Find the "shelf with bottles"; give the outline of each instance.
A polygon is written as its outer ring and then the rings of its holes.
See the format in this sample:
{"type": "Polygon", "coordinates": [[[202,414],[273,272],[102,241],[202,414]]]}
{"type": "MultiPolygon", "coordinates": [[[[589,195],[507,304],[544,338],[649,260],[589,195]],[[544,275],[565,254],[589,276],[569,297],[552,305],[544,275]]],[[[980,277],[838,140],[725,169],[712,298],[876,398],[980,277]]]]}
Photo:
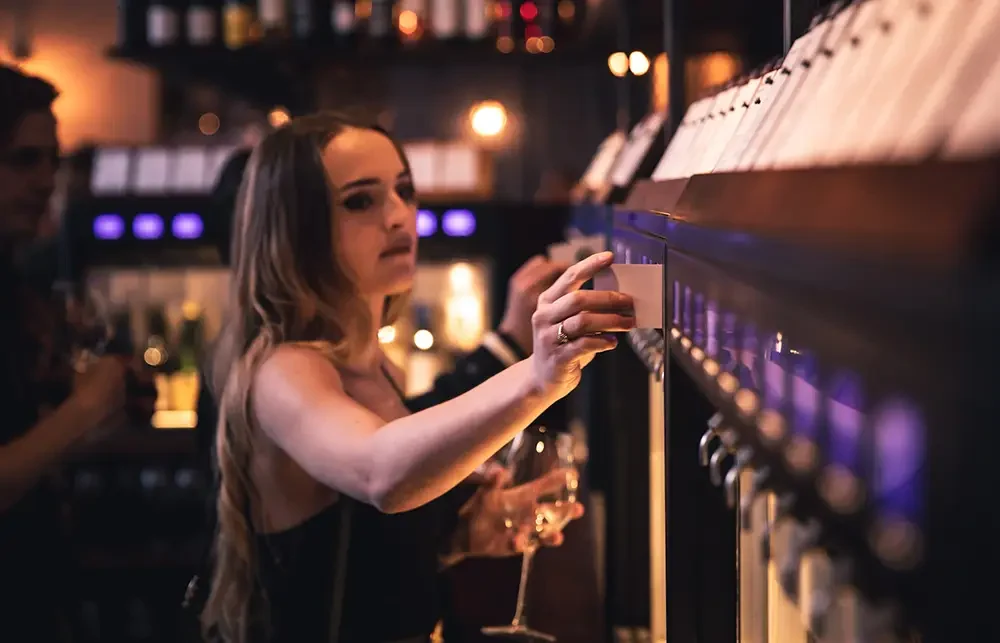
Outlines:
{"type": "Polygon", "coordinates": [[[195,0],[183,4],[166,0],[119,2],[119,27],[116,45],[109,51],[112,57],[141,63],[169,72],[183,69],[199,77],[217,76],[235,83],[245,73],[261,87],[295,79],[296,74],[319,65],[344,64],[361,67],[411,64],[510,65],[537,64],[544,62],[603,61],[609,53],[582,35],[586,3],[580,0],[398,0],[346,0],[195,0]]]}

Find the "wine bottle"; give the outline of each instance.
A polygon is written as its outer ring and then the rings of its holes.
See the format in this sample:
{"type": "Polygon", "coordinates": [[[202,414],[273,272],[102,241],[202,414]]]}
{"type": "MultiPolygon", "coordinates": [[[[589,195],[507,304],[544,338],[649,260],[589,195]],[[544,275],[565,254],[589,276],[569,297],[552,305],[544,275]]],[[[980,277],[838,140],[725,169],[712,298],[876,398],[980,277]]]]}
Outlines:
{"type": "Polygon", "coordinates": [[[333,0],[330,10],[330,23],[333,40],[336,45],[348,45],[354,42],[357,26],[357,18],[355,4],[354,0],[333,0]]]}
{"type": "Polygon", "coordinates": [[[325,20],[330,4],[329,0],[291,0],[291,33],[296,40],[305,42],[309,41],[316,42],[324,39],[328,31],[325,20]]]}
{"type": "Polygon", "coordinates": [[[147,39],[150,46],[155,47],[164,47],[177,45],[179,37],[179,17],[176,6],[168,0],[152,0],[149,5],[147,13],[147,39]]]}
{"type": "Polygon", "coordinates": [[[279,41],[287,38],[287,32],[288,28],[287,21],[287,8],[285,0],[258,0],[258,17],[263,33],[265,39],[271,41],[279,41]]]}
{"type": "Polygon", "coordinates": [[[193,47],[206,47],[216,45],[219,39],[220,15],[218,3],[208,0],[192,0],[188,8],[186,16],[186,25],[187,43],[193,47]]]}
{"type": "Polygon", "coordinates": [[[371,14],[368,20],[368,35],[370,39],[381,42],[390,38],[394,26],[393,9],[394,9],[392,0],[372,0],[371,14]]]}
{"type": "Polygon", "coordinates": [[[430,0],[430,29],[436,39],[445,40],[456,39],[459,35],[460,9],[458,0],[430,0]]]}
{"type": "Polygon", "coordinates": [[[486,0],[466,0],[465,4],[464,25],[464,33],[466,38],[470,40],[479,40],[485,38],[488,34],[490,27],[491,18],[489,14],[489,8],[486,0]]]}
{"type": "Polygon", "coordinates": [[[117,0],[117,47],[126,50],[144,48],[147,44],[146,34],[147,12],[147,3],[143,0],[117,0]]]}
{"type": "Polygon", "coordinates": [[[237,49],[247,46],[250,42],[254,16],[253,7],[248,0],[225,0],[225,5],[223,10],[224,36],[225,45],[231,49],[237,49]]]}

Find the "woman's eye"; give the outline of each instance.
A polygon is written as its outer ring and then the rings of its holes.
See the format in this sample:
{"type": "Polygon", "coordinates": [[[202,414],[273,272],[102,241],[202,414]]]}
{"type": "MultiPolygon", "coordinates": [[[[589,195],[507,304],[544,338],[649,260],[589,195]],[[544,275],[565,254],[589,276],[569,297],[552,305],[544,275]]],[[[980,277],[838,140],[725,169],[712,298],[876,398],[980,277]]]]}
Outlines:
{"type": "Polygon", "coordinates": [[[416,192],[414,186],[411,184],[403,184],[397,187],[397,193],[402,200],[408,202],[413,202],[416,198],[416,192]]]}
{"type": "Polygon", "coordinates": [[[342,204],[348,211],[362,211],[371,208],[374,204],[374,199],[370,194],[364,193],[358,193],[353,195],[352,195],[343,200],[342,204]]]}

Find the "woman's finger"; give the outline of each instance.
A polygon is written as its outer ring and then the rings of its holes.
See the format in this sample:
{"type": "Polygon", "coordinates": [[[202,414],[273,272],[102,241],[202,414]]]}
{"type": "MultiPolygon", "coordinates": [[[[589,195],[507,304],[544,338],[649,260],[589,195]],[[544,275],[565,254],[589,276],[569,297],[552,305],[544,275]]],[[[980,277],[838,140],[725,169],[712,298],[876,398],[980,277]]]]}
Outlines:
{"type": "Polygon", "coordinates": [[[617,339],[614,335],[608,334],[580,337],[565,344],[556,346],[555,353],[557,359],[568,361],[594,355],[594,354],[611,350],[617,346],[617,339]]]}
{"type": "Polygon", "coordinates": [[[599,272],[611,264],[613,260],[613,253],[606,251],[591,256],[573,265],[560,276],[551,287],[540,295],[540,303],[552,303],[567,293],[577,290],[599,272]]]}
{"type": "Polygon", "coordinates": [[[563,321],[563,332],[571,339],[602,333],[623,332],[631,330],[636,326],[635,317],[631,316],[611,313],[579,313],[563,321]]]}
{"type": "Polygon", "coordinates": [[[551,324],[555,324],[581,312],[617,313],[622,314],[631,313],[634,309],[634,300],[631,296],[621,292],[611,291],[577,290],[563,296],[551,304],[539,308],[537,315],[540,321],[551,324]]]}

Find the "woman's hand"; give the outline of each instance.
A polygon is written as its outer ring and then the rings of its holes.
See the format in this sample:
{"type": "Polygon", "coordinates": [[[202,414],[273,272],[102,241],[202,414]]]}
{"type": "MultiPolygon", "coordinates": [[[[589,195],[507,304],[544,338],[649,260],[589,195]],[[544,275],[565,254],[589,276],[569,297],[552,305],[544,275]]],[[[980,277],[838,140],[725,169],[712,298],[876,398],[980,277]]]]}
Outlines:
{"type": "Polygon", "coordinates": [[[551,262],[546,257],[539,255],[530,259],[515,272],[508,284],[507,306],[498,330],[512,338],[524,354],[528,355],[532,353],[533,334],[532,329],[532,315],[536,310],[539,297],[544,290],[552,285],[555,281],[569,266],[568,264],[551,262]]]}
{"type": "Polygon", "coordinates": [[[128,364],[126,359],[113,356],[104,356],[89,364],[83,372],[77,374],[70,400],[80,412],[77,418],[81,432],[89,441],[99,440],[125,423],[127,419],[126,413],[128,364]]]}
{"type": "MultiPolygon", "coordinates": [[[[538,498],[560,491],[566,487],[567,476],[575,473],[564,469],[553,470],[548,474],[529,483],[515,487],[510,487],[510,473],[500,465],[490,465],[483,475],[483,485],[458,513],[460,522],[447,559],[449,563],[454,563],[466,557],[501,557],[515,555],[539,543],[531,532],[531,525],[511,525],[508,518],[512,515],[533,515],[538,498]]],[[[542,536],[540,543],[544,546],[560,546],[565,538],[560,531],[542,536]]],[[[582,504],[574,503],[571,513],[571,520],[581,517],[585,512],[582,504]]]]}
{"type": "Polygon", "coordinates": [[[547,393],[562,397],[574,389],[579,382],[582,370],[596,354],[614,348],[618,340],[609,333],[627,331],[635,327],[632,298],[624,293],[609,291],[580,291],[580,287],[613,262],[613,252],[603,252],[592,255],[567,269],[538,299],[538,307],[532,317],[534,352],[532,358],[537,384],[547,393]]]}

